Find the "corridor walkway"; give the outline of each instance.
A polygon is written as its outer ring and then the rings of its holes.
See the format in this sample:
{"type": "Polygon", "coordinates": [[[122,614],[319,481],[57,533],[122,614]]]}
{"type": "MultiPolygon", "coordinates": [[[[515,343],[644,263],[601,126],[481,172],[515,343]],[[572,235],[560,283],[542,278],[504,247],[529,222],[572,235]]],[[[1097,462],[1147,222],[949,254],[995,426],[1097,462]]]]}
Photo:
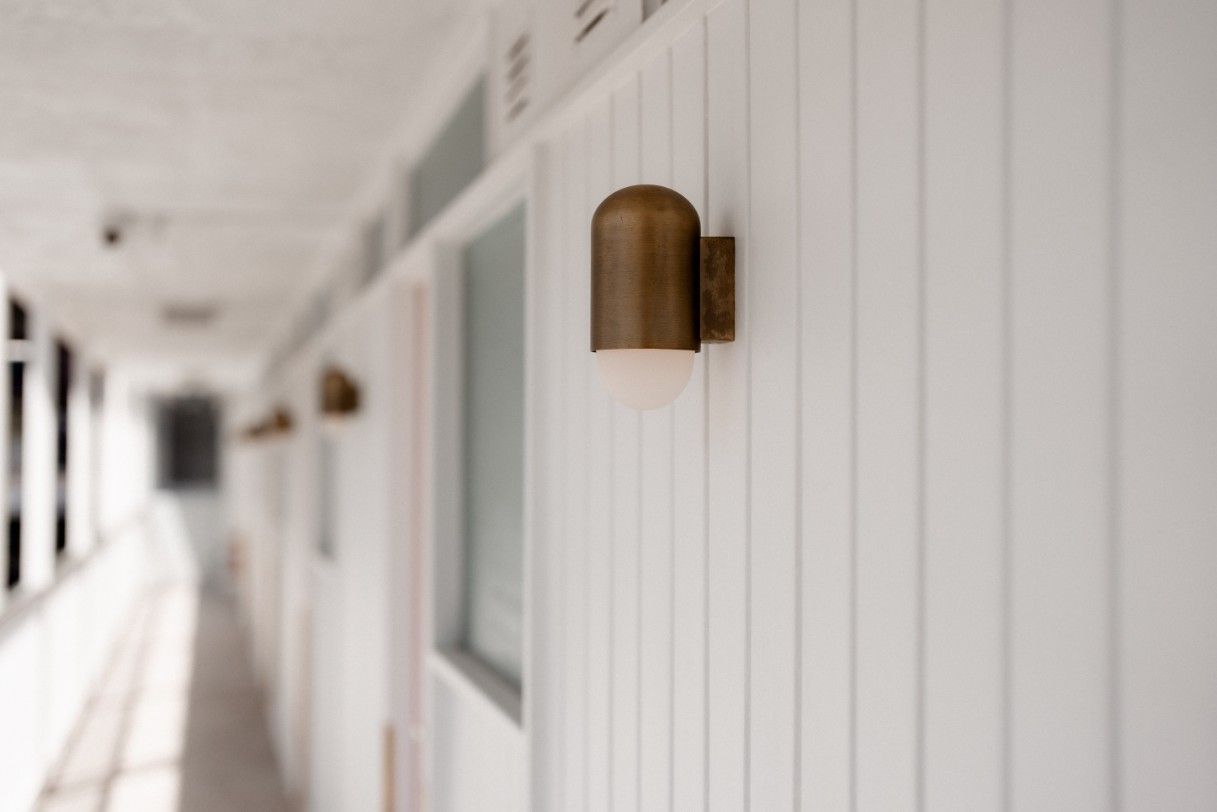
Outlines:
{"type": "Polygon", "coordinates": [[[46,812],[211,812],[271,812],[288,809],[279,783],[259,697],[232,608],[227,601],[192,586],[162,588],[149,596],[139,609],[95,695],[91,698],[36,808],[46,812]]]}

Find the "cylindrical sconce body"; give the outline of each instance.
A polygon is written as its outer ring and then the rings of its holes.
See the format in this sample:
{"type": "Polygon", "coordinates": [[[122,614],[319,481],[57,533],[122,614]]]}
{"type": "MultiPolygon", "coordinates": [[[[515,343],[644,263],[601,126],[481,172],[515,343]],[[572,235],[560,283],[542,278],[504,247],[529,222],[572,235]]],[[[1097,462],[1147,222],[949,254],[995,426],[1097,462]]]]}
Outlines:
{"type": "Polygon", "coordinates": [[[340,418],[351,415],[359,409],[359,390],[352,380],[341,370],[335,367],[328,367],[322,375],[321,388],[321,413],[328,418],[340,418]]]}
{"type": "Polygon", "coordinates": [[[699,325],[699,253],[700,223],[695,207],[676,191],[657,185],[635,185],[618,190],[605,199],[594,213],[591,230],[591,350],[652,349],[699,351],[701,343],[699,325]]]}

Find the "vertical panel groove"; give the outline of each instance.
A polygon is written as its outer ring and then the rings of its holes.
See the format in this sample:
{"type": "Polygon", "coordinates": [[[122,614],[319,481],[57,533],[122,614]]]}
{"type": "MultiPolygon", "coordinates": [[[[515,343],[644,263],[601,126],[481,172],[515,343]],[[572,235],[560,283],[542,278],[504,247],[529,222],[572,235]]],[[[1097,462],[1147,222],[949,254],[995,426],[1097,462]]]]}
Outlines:
{"type": "Polygon", "coordinates": [[[850,162],[851,205],[850,216],[850,433],[849,467],[850,491],[850,680],[850,760],[849,793],[851,810],[857,810],[858,784],[857,776],[858,726],[858,690],[857,679],[858,645],[858,456],[859,445],[857,420],[858,400],[858,196],[859,187],[858,156],[858,0],[850,0],[850,143],[851,147],[850,162]]]}
{"type": "Polygon", "coordinates": [[[852,184],[851,5],[849,0],[816,0],[799,6],[799,50],[798,141],[800,226],[796,236],[799,260],[800,408],[796,417],[803,447],[798,462],[801,497],[796,507],[801,523],[801,587],[797,596],[801,604],[801,683],[798,687],[801,721],[799,787],[803,809],[848,809],[850,805],[852,682],[852,501],[850,477],[852,407],[852,184]]]}
{"type": "MultiPolygon", "coordinates": [[[[703,422],[702,439],[703,459],[702,463],[703,489],[702,499],[703,595],[703,697],[704,719],[702,734],[702,809],[709,809],[710,785],[710,558],[710,529],[710,419],[711,365],[707,356],[703,362],[703,422]]],[[[710,161],[709,114],[709,41],[710,37],[708,19],[702,18],[701,39],[703,125],[701,129],[702,141],[702,221],[704,234],[708,225],[710,196],[709,171],[710,161]]]]}
{"type": "MultiPolygon", "coordinates": [[[[753,543],[752,532],[752,441],[751,422],[753,411],[753,377],[752,320],[750,311],[745,323],[743,333],[746,362],[744,416],[744,486],[743,490],[744,520],[744,629],[743,744],[743,799],[745,810],[751,807],[752,727],[751,692],[752,688],[753,543]]],[[[751,125],[753,118],[751,80],[752,82],[752,0],[744,0],[743,7],[744,74],[743,87],[744,124],[743,135],[745,162],[743,184],[748,193],[744,216],[744,226],[748,235],[746,247],[746,264],[749,270],[745,278],[748,293],[744,298],[749,309],[754,301],[753,234],[751,188],[753,173],[751,125]]]]}
{"type": "Polygon", "coordinates": [[[1000,234],[1000,332],[1000,370],[1001,404],[1000,427],[1001,479],[1000,483],[1001,649],[1001,716],[1000,720],[1001,774],[1001,808],[1009,812],[1013,802],[1011,753],[1012,749],[1012,566],[1012,330],[1012,163],[1012,7],[1014,0],[1001,0],[1001,49],[1000,234]]]}
{"type": "MultiPolygon", "coordinates": [[[[583,810],[591,810],[591,750],[587,740],[591,732],[591,690],[590,669],[591,665],[590,598],[593,593],[591,589],[591,542],[593,538],[585,521],[584,528],[583,573],[584,579],[583,598],[584,612],[583,617],[586,628],[583,644],[585,658],[584,675],[586,689],[583,704],[584,725],[582,747],[583,763],[583,810]]],[[[584,222],[591,210],[589,203],[590,177],[590,141],[588,127],[585,121],[581,126],[583,146],[582,153],[583,199],[578,210],[584,215],[584,222]]],[[[583,488],[584,516],[591,516],[591,472],[594,462],[592,455],[593,443],[593,431],[585,431],[584,440],[585,447],[584,456],[583,488]]],[[[582,370],[582,382],[585,399],[594,382],[590,382],[591,372],[585,366],[582,370]]],[[[579,246],[585,245],[584,238],[580,238],[579,246]]],[[[587,413],[591,412],[590,404],[584,404],[589,407],[587,413]]]]}
{"type": "MultiPolygon", "coordinates": [[[[591,671],[592,663],[591,640],[591,548],[592,536],[585,520],[584,532],[583,579],[583,596],[585,632],[583,642],[584,660],[584,681],[582,747],[583,767],[582,808],[587,812],[591,810],[591,749],[588,740],[591,734],[591,671]]],[[[584,433],[583,510],[585,517],[591,517],[591,501],[593,432],[586,429],[584,433]]],[[[590,168],[588,158],[590,151],[589,129],[586,122],[582,122],[582,185],[583,199],[578,210],[585,214],[589,212],[590,168]]],[[[589,374],[585,374],[582,381],[585,399],[590,389],[588,380],[589,374]]],[[[591,411],[591,404],[585,404],[589,415],[591,411]]]]}
{"type": "Polygon", "coordinates": [[[748,262],[757,272],[749,275],[749,325],[746,335],[749,356],[748,493],[748,805],[758,809],[790,809],[796,805],[798,717],[797,659],[798,625],[797,573],[799,489],[796,470],[801,455],[798,434],[799,400],[798,383],[799,335],[798,186],[798,100],[791,74],[797,74],[797,24],[795,0],[766,3],[751,3],[748,24],[748,72],[748,262]]]}
{"type": "MultiPolygon", "coordinates": [[[[547,551],[550,556],[559,556],[559,583],[550,585],[556,596],[550,603],[554,608],[563,607],[558,625],[561,630],[560,643],[552,647],[561,653],[561,659],[551,671],[560,679],[560,688],[556,695],[566,698],[570,676],[564,665],[572,659],[567,645],[572,637],[569,631],[571,613],[565,605],[567,596],[566,586],[570,579],[568,556],[563,541],[569,546],[573,534],[566,508],[566,487],[570,473],[567,449],[572,445],[570,431],[569,387],[563,385],[572,347],[570,336],[570,285],[566,268],[568,253],[568,229],[560,226],[561,234],[550,237],[558,242],[559,267],[548,269],[547,280],[559,287],[556,299],[562,306],[562,315],[550,313],[548,319],[557,319],[559,324],[558,337],[562,345],[558,352],[558,370],[550,370],[559,405],[560,439],[557,466],[556,493],[550,495],[551,504],[557,504],[558,495],[562,496],[562,508],[558,522],[559,532],[551,536],[547,551]]],[[[565,139],[559,139],[549,151],[551,159],[548,167],[561,166],[561,176],[554,184],[558,188],[556,209],[550,206],[551,223],[565,218],[570,204],[566,179],[569,172],[569,152],[565,139]]],[[[557,784],[549,795],[554,808],[572,808],[569,798],[569,770],[562,768],[559,776],[548,773],[557,784]],[[556,797],[557,805],[551,800],[556,797]]],[[[560,720],[553,733],[570,729],[567,717],[571,710],[569,703],[562,701],[556,715],[560,720]]],[[[545,752],[555,755],[554,762],[565,763],[569,750],[551,746],[545,752]]],[[[554,741],[561,741],[563,736],[553,735],[554,741]]]]}
{"type": "Polygon", "coordinates": [[[927,633],[926,578],[927,428],[926,422],[927,394],[926,260],[927,212],[926,175],[927,171],[926,80],[927,73],[926,18],[926,0],[917,0],[916,13],[916,129],[917,149],[916,296],[917,343],[916,358],[917,377],[916,406],[916,456],[915,603],[916,618],[915,665],[915,709],[914,716],[915,758],[914,799],[916,808],[921,811],[926,805],[925,775],[926,731],[926,639],[927,633]]]}
{"type": "MultiPolygon", "coordinates": [[[[688,503],[686,482],[677,491],[674,414],[686,405],[689,395],[683,393],[670,407],[642,413],[641,495],[639,576],[641,609],[639,615],[639,689],[638,809],[670,808],[673,796],[675,644],[676,601],[688,601],[687,581],[678,579],[675,570],[675,532],[677,515],[688,503]]],[[[643,66],[640,73],[640,182],[672,186],[688,197],[687,178],[678,183],[673,181],[673,115],[674,105],[670,46],[665,48],[643,66]]],[[[698,690],[695,682],[682,673],[681,680],[692,694],[698,690]]]]}
{"type": "MultiPolygon", "coordinates": [[[[803,274],[799,272],[803,265],[802,241],[803,205],[801,180],[803,176],[802,147],[803,142],[802,107],[803,102],[799,51],[801,26],[800,14],[801,2],[793,3],[794,71],[794,143],[795,211],[794,254],[795,262],[794,391],[800,407],[805,398],[803,387],[804,341],[803,332],[803,274]]],[[[803,500],[796,497],[794,504],[794,575],[793,712],[791,717],[793,746],[792,769],[792,808],[797,811],[802,804],[803,636],[804,601],[803,594],[804,541],[803,536],[803,500]]],[[[803,409],[796,407],[794,411],[794,482],[796,495],[803,493],[803,409]]]]}
{"type": "MultiPolygon", "coordinates": [[[[643,536],[643,475],[642,413],[638,414],[639,431],[639,440],[636,450],[635,470],[639,472],[637,479],[637,524],[635,535],[639,548],[635,562],[635,575],[637,601],[634,636],[638,652],[636,657],[634,679],[635,710],[634,727],[635,734],[634,797],[636,805],[642,799],[642,679],[643,579],[642,554],[641,547],[643,536]]],[[[643,163],[642,75],[640,71],[633,80],[636,86],[635,99],[638,130],[636,135],[637,145],[635,173],[640,173],[643,163]]],[[[636,176],[631,182],[641,182],[641,178],[636,176]]]]}
{"type": "MultiPolygon", "coordinates": [[[[676,771],[675,654],[676,616],[676,545],[677,511],[674,504],[669,514],[668,540],[669,596],[670,594],[668,625],[669,632],[667,673],[668,677],[667,694],[668,770],[666,808],[674,809],[676,771]]],[[[666,84],[668,88],[667,120],[667,170],[669,182],[675,184],[675,99],[673,46],[669,46],[665,51],[666,84]]],[[[676,408],[671,408],[667,430],[670,439],[669,456],[669,494],[675,502],[676,492],[676,408]]]]}
{"type": "MultiPolygon", "coordinates": [[[[641,443],[642,413],[611,403],[614,424],[612,502],[613,533],[611,537],[612,557],[612,667],[610,673],[611,697],[611,806],[616,809],[637,807],[640,784],[640,627],[641,592],[640,571],[641,547],[641,443]]],[[[610,124],[610,186],[615,189],[639,182],[641,73],[635,70],[610,93],[612,116],[610,124]]]]}
{"type": "Polygon", "coordinates": [[[706,347],[711,389],[708,400],[709,446],[709,571],[710,585],[709,739],[709,808],[735,810],[745,807],[747,715],[748,624],[750,620],[747,601],[748,549],[747,504],[749,467],[747,426],[749,417],[747,337],[752,316],[749,280],[752,274],[748,212],[746,117],[739,114],[746,108],[746,6],[743,0],[725,0],[708,14],[710,96],[707,102],[711,172],[706,177],[709,194],[706,224],[709,234],[735,234],[737,254],[737,336],[742,338],[733,344],[706,347]]]}
{"type": "MultiPolygon", "coordinates": [[[[607,769],[605,807],[612,810],[615,787],[616,755],[617,742],[615,733],[617,652],[614,643],[617,637],[617,600],[616,589],[618,512],[616,495],[617,463],[616,449],[618,442],[616,406],[609,400],[607,404],[609,439],[607,450],[608,531],[606,539],[608,560],[605,576],[608,580],[607,595],[607,614],[608,622],[606,643],[608,652],[606,668],[607,692],[606,730],[607,746],[607,769]]],[[[609,182],[606,188],[598,190],[591,202],[592,212],[602,197],[613,188],[617,136],[616,125],[616,99],[611,94],[607,101],[608,108],[607,151],[605,165],[609,182]]]]}
{"type": "Polygon", "coordinates": [[[1108,322],[1106,308],[1110,277],[1109,234],[1110,0],[1086,0],[1065,6],[1041,0],[1017,0],[1012,17],[1011,246],[1011,482],[1012,806],[1110,806],[1109,708],[1110,661],[1108,573],[1110,548],[1108,322]]]}
{"type": "Polygon", "coordinates": [[[1120,661],[1122,649],[1121,624],[1120,494],[1121,490],[1121,389],[1120,316],[1121,312],[1120,279],[1121,260],[1119,244],[1121,176],[1119,158],[1122,146],[1122,0],[1110,0],[1109,65],[1109,152],[1107,166],[1108,198],[1108,231],[1107,330],[1108,354],[1107,358],[1108,402],[1107,448],[1108,562],[1107,582],[1108,604],[1108,772],[1110,783],[1109,794],[1113,811],[1124,807],[1121,780],[1121,754],[1122,742],[1120,661]]]}

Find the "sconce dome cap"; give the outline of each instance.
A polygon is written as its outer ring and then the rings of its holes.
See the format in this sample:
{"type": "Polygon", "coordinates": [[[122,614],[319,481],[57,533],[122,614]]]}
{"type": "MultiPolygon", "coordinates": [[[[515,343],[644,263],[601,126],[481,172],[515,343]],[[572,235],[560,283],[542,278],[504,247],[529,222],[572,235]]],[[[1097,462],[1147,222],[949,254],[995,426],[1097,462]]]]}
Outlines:
{"type": "Polygon", "coordinates": [[[669,216],[682,220],[686,226],[690,223],[701,227],[696,209],[683,195],[671,188],[653,184],[639,184],[621,188],[612,193],[601,202],[593,216],[593,222],[602,217],[617,216],[669,216]]]}
{"type": "Polygon", "coordinates": [[[291,413],[285,406],[277,406],[269,419],[272,433],[276,435],[285,435],[292,432],[294,425],[294,421],[291,413]]]}
{"type": "Polygon", "coordinates": [[[658,185],[638,185],[621,188],[607,197],[594,211],[591,229],[592,278],[591,349],[676,349],[698,351],[700,347],[699,320],[699,255],[700,221],[695,207],[677,191],[658,185]]]}
{"type": "Polygon", "coordinates": [[[340,417],[349,415],[357,411],[359,407],[359,390],[357,386],[345,372],[338,367],[330,366],[323,373],[321,383],[321,411],[323,415],[330,417],[340,417]]]}

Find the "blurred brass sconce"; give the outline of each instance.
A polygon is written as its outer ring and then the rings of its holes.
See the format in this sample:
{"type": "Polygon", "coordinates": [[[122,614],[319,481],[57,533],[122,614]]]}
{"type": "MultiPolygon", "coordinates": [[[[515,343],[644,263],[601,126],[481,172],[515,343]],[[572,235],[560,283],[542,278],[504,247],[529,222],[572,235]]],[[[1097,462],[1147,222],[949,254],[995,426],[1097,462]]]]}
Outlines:
{"type": "Polygon", "coordinates": [[[294,427],[294,421],[290,412],[284,406],[278,406],[272,413],[269,421],[270,425],[269,435],[272,437],[283,437],[291,433],[294,427]]]}
{"type": "Polygon", "coordinates": [[[360,389],[339,367],[330,366],[323,372],[321,380],[320,405],[323,420],[329,425],[341,424],[357,412],[360,406],[360,389]]]}
{"type": "Polygon", "coordinates": [[[254,442],[272,439],[290,434],[293,427],[293,420],[289,411],[281,406],[276,408],[267,417],[243,429],[239,434],[240,439],[247,442],[254,442]]]}
{"type": "Polygon", "coordinates": [[[704,343],[727,343],[735,339],[735,260],[734,237],[703,237],[696,208],[675,190],[655,185],[635,185],[615,191],[600,204],[593,216],[591,230],[591,344],[602,383],[619,403],[635,409],[655,409],[672,402],[683,390],[692,372],[694,355],[704,343]]]}

